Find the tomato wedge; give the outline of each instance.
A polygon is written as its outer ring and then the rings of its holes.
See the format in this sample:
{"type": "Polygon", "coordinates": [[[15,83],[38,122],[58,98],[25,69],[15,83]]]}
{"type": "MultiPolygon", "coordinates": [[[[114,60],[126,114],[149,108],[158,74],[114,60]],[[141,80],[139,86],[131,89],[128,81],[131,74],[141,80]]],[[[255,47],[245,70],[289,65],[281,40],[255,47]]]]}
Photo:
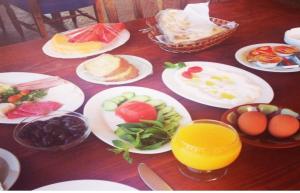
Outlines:
{"type": "Polygon", "coordinates": [[[293,47],[285,46],[276,46],[273,48],[276,53],[287,54],[293,54],[297,52],[297,49],[293,47]]]}
{"type": "Polygon", "coordinates": [[[188,72],[193,73],[197,73],[202,71],[203,69],[201,67],[197,66],[193,66],[193,67],[188,68],[188,72]]]}
{"type": "Polygon", "coordinates": [[[122,104],[117,108],[115,113],[120,117],[127,122],[132,123],[140,122],[142,120],[156,120],[157,118],[157,112],[155,108],[149,104],[148,104],[144,102],[134,101],[130,101],[122,104]]]}

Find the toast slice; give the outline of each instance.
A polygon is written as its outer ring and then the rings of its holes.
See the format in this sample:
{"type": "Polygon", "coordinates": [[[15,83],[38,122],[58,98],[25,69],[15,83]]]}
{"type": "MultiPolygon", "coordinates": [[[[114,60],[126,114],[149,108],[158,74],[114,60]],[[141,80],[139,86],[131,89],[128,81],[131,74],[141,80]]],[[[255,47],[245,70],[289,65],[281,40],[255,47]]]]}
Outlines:
{"type": "Polygon", "coordinates": [[[138,69],[123,58],[115,56],[108,54],[104,54],[84,64],[84,68],[91,74],[97,77],[101,78],[105,81],[118,81],[131,79],[137,76],[138,76],[138,69]]]}

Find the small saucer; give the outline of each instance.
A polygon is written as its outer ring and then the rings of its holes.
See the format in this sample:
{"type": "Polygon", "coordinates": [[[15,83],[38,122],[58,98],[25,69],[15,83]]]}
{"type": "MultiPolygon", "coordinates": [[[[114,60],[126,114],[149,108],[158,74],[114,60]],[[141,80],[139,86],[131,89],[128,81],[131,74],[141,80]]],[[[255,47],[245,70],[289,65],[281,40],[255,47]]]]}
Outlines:
{"type": "Polygon", "coordinates": [[[9,190],[14,184],[18,178],[20,174],[20,164],[18,160],[15,155],[14,155],[10,152],[4,149],[0,148],[0,181],[4,190],[9,190]]]}

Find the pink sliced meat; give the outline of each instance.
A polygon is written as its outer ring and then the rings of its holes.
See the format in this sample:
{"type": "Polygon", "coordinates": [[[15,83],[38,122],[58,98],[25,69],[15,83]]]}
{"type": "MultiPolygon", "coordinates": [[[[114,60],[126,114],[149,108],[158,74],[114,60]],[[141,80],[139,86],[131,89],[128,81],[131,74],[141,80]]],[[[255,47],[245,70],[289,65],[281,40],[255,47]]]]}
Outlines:
{"type": "Polygon", "coordinates": [[[58,109],[62,106],[62,104],[57,102],[51,101],[42,101],[40,102],[32,102],[24,103],[19,106],[15,109],[7,113],[6,115],[8,119],[13,119],[18,118],[35,116],[46,115],[53,111],[57,110],[58,109]]]}
{"type": "Polygon", "coordinates": [[[46,78],[33,81],[22,83],[14,85],[18,90],[32,90],[45,89],[57,86],[61,84],[66,83],[66,81],[65,80],[60,78],[61,77],[48,77],[50,78],[46,78]]]}

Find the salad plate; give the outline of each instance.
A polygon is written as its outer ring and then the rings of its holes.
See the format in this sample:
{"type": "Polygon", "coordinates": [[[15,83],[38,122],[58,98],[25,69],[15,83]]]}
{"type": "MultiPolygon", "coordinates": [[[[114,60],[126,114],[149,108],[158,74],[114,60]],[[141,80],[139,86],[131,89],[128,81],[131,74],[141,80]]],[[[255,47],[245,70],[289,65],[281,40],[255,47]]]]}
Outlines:
{"type": "MultiPolygon", "coordinates": [[[[177,119],[179,125],[183,125],[191,122],[191,117],[187,110],[176,100],[170,96],[159,91],[153,89],[141,87],[129,86],[121,86],[118,87],[107,89],[100,92],[95,95],[90,99],[89,99],[84,108],[84,116],[88,118],[89,124],[91,128],[93,133],[101,140],[106,143],[112,146],[116,147],[112,140],[120,140],[119,136],[115,133],[119,133],[117,125],[120,124],[125,123],[124,119],[117,115],[117,111],[115,110],[108,111],[108,107],[109,108],[115,104],[110,101],[118,101],[125,98],[121,95],[127,96],[124,93],[130,94],[135,93],[136,98],[143,99],[153,99],[154,103],[158,104],[161,106],[168,107],[168,110],[170,113],[172,108],[172,115],[176,114],[176,117],[180,117],[180,119],[177,119]],[[109,104],[106,105],[107,100],[109,104]]],[[[167,143],[163,144],[156,149],[152,149],[148,150],[144,149],[142,150],[131,146],[129,149],[129,152],[144,154],[153,154],[165,152],[170,150],[170,145],[167,141],[167,143]]],[[[146,111],[146,109],[142,109],[142,111],[146,111]]],[[[135,101],[133,98],[131,101],[135,101]]],[[[177,125],[176,129],[179,127],[177,125]]],[[[151,103],[149,100],[149,104],[151,103]]]]}
{"type": "Polygon", "coordinates": [[[274,96],[273,90],[269,84],[261,78],[249,72],[232,66],[219,63],[200,61],[195,61],[193,62],[185,62],[185,67],[181,68],[168,68],[163,71],[162,75],[162,79],[164,83],[170,90],[183,97],[192,101],[206,105],[215,107],[228,109],[241,104],[257,102],[267,103],[271,102],[274,96]]]}
{"type": "Polygon", "coordinates": [[[41,191],[45,191],[43,190],[50,191],[100,191],[136,191],[138,190],[134,188],[120,183],[102,180],[70,180],[72,181],[68,181],[60,182],[48,185],[36,189],[34,190],[41,191]]]}
{"type": "Polygon", "coordinates": [[[247,144],[258,147],[274,149],[291,148],[300,146],[300,139],[299,122],[300,118],[299,113],[295,112],[291,109],[278,106],[273,104],[257,103],[247,104],[238,106],[228,110],[221,116],[221,121],[233,126],[237,131],[242,141],[247,144]],[[241,118],[244,113],[248,113],[250,112],[256,112],[265,114],[266,118],[266,125],[264,130],[258,133],[254,133],[253,132],[258,132],[253,128],[259,128],[262,123],[253,114],[245,118],[241,118]],[[274,127],[274,124],[271,123],[276,116],[280,116],[285,118],[280,120],[280,127],[278,123],[276,125],[279,127],[274,127]],[[298,130],[293,130],[294,122],[298,123],[298,130]],[[251,134],[251,130],[247,131],[247,126],[252,129],[252,133],[251,134]],[[288,136],[281,136],[286,134],[287,131],[290,132],[288,136]],[[277,133],[273,134],[276,128],[277,133]],[[243,124],[241,119],[245,120],[243,124]],[[280,132],[279,128],[283,131],[280,132]]]}
{"type": "MultiPolygon", "coordinates": [[[[33,83],[29,86],[48,86],[46,80],[55,81],[57,80],[61,82],[46,89],[44,96],[40,97],[37,101],[44,102],[52,101],[60,104],[58,110],[67,111],[74,111],[80,107],[83,103],[85,98],[83,91],[79,87],[72,83],[66,80],[56,77],[43,74],[36,73],[20,72],[6,72],[4,73],[0,73],[0,83],[6,85],[21,85],[27,87],[26,83],[33,83]]],[[[21,122],[25,117],[27,121],[34,120],[35,116],[26,117],[28,116],[17,118],[19,117],[10,118],[10,119],[6,116],[0,116],[0,123],[13,124],[17,124],[21,122]]],[[[46,106],[44,106],[36,110],[41,110],[46,106]]],[[[1,104],[5,103],[0,103],[1,104]]]]}
{"type": "Polygon", "coordinates": [[[0,181],[4,190],[9,190],[14,184],[18,178],[20,173],[20,164],[18,160],[15,155],[8,151],[4,149],[0,148],[0,181]]]}
{"type": "Polygon", "coordinates": [[[152,74],[153,72],[152,65],[150,62],[143,58],[131,55],[116,55],[116,56],[124,59],[130,63],[132,65],[138,70],[138,76],[135,77],[131,79],[126,80],[114,81],[105,81],[89,73],[85,68],[85,64],[89,63],[89,62],[94,60],[94,58],[89,60],[85,61],[78,66],[76,70],[77,75],[82,79],[89,82],[97,84],[110,85],[117,85],[126,84],[138,81],[152,74]]]}
{"type": "Polygon", "coordinates": [[[69,59],[76,58],[83,58],[100,54],[110,51],[124,44],[129,40],[130,36],[130,34],[128,30],[125,29],[121,31],[115,39],[107,44],[102,48],[96,51],[90,53],[86,53],[78,54],[80,53],[74,54],[66,54],[60,53],[54,50],[52,45],[51,40],[47,41],[45,45],[44,45],[42,49],[44,53],[45,54],[52,57],[57,58],[69,59]]]}
{"type": "Polygon", "coordinates": [[[251,51],[256,49],[260,47],[268,46],[272,47],[279,46],[291,46],[287,44],[275,43],[259,43],[261,44],[257,44],[246,46],[241,48],[235,53],[235,57],[238,62],[243,65],[250,68],[263,71],[272,72],[285,73],[292,72],[296,72],[300,71],[300,60],[298,55],[298,57],[294,56],[284,57],[287,62],[289,63],[296,64],[298,63],[298,65],[282,65],[282,63],[276,64],[275,65],[269,64],[270,67],[265,67],[262,65],[257,64],[254,62],[250,62],[247,60],[247,56],[251,51]],[[297,63],[294,62],[296,61],[297,63]]]}

